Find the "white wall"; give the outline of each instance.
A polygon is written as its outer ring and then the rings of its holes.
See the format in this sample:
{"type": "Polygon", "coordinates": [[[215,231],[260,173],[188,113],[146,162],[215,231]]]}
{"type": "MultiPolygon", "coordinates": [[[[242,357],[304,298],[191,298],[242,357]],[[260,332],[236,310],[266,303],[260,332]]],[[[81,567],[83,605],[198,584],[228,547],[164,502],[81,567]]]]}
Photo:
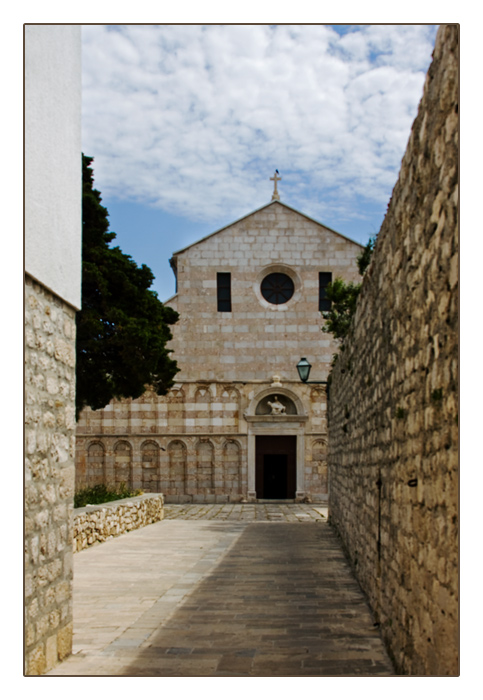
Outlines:
{"type": "Polygon", "coordinates": [[[82,180],[81,155],[81,26],[31,25],[25,27],[25,250],[26,272],[74,307],[81,308],[81,194],[82,180]]]}

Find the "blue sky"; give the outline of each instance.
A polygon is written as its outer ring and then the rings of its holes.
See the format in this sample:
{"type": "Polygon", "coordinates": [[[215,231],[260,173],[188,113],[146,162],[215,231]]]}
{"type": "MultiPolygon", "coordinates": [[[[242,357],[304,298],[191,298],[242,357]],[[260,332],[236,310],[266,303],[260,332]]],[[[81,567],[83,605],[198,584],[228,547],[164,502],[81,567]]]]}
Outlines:
{"type": "Polygon", "coordinates": [[[174,293],[174,277],[168,263],[172,253],[269,202],[274,186],[269,180],[277,167],[283,179],[278,186],[282,201],[363,244],[380,229],[421,96],[438,26],[434,25],[310,25],[90,25],[83,28],[83,152],[94,158],[95,183],[108,210],[117,245],[139,263],[149,264],[156,277],[153,287],[163,302],[174,293]]]}

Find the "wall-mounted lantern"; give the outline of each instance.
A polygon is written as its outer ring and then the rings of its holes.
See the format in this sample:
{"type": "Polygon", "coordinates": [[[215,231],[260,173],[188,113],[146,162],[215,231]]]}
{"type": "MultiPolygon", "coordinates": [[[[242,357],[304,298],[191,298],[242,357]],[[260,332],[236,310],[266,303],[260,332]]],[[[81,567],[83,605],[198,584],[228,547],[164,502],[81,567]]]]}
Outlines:
{"type": "Polygon", "coordinates": [[[297,369],[299,374],[300,379],[303,383],[310,384],[323,384],[327,385],[327,381],[308,381],[309,376],[312,365],[308,361],[306,358],[302,358],[297,365],[297,369]]]}

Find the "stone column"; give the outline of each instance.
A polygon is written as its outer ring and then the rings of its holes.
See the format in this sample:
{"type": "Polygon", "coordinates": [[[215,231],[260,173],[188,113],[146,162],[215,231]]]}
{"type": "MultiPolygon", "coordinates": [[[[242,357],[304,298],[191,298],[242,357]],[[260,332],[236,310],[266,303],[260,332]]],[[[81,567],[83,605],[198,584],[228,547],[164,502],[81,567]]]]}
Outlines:
{"type": "Polygon", "coordinates": [[[135,438],[131,440],[132,444],[132,489],[137,490],[142,488],[142,458],[140,446],[141,438],[135,438]]]}
{"type": "Polygon", "coordinates": [[[301,430],[297,435],[296,471],[296,501],[302,500],[305,496],[305,435],[301,430]]]}
{"type": "Polygon", "coordinates": [[[106,453],[105,451],[105,467],[106,485],[112,489],[115,485],[114,462],[114,444],[118,438],[109,438],[105,440],[106,453]]]}
{"type": "Polygon", "coordinates": [[[247,466],[248,488],[247,497],[248,501],[256,501],[255,473],[256,455],[256,436],[249,432],[248,437],[247,466]]]}

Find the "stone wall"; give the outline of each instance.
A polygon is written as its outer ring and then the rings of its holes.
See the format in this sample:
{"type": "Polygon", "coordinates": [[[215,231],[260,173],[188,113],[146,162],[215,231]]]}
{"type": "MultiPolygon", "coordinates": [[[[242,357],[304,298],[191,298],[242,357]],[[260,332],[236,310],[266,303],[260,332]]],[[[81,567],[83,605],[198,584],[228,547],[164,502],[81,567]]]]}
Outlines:
{"type": "Polygon", "coordinates": [[[77,425],[76,456],[76,486],[78,490],[98,484],[106,484],[115,487],[124,482],[130,489],[140,489],[148,493],[163,493],[167,502],[235,502],[250,498],[249,463],[254,461],[250,446],[258,434],[283,434],[297,436],[300,453],[298,468],[298,490],[313,500],[327,500],[327,459],[326,396],[325,387],[304,385],[300,382],[266,382],[190,382],[179,383],[164,397],[148,392],[136,400],[113,400],[104,410],[83,409],[77,425]],[[285,416],[262,415],[267,398],[275,394],[295,413],[285,416]],[[291,401],[290,396],[297,396],[297,406],[291,401]]]}
{"type": "Polygon", "coordinates": [[[284,381],[299,381],[296,366],[301,357],[317,358],[317,378],[326,379],[335,348],[332,336],[320,332],[323,321],[319,309],[319,272],[331,273],[334,280],[338,275],[348,280],[360,281],[356,260],[362,249],[361,245],[337,233],[280,202],[274,201],[268,205],[185,249],[173,255],[177,272],[177,294],[165,303],[180,313],[179,321],[172,327],[173,338],[169,345],[181,370],[175,379],[180,382],[197,380],[235,382],[264,381],[276,374],[284,381]],[[291,278],[295,293],[286,303],[272,304],[261,295],[261,282],[271,273],[282,273],[291,278]],[[219,272],[230,273],[232,310],[224,313],[217,310],[217,276],[219,272]]]}
{"type": "Polygon", "coordinates": [[[48,670],[71,652],[72,638],[72,518],[75,475],[74,459],[75,443],[75,311],[63,301],[27,276],[25,290],[25,361],[26,365],[25,380],[26,459],[25,486],[25,598],[26,613],[25,632],[26,656],[26,674],[35,675],[48,670]]]}
{"type": "Polygon", "coordinates": [[[161,494],[155,495],[146,495],[115,501],[100,505],[87,506],[75,509],[74,513],[73,536],[73,546],[74,552],[82,550],[94,544],[104,542],[111,538],[162,520],[164,516],[164,500],[161,494]]]}
{"type": "Polygon", "coordinates": [[[458,675],[458,199],[458,28],[444,24],[438,32],[433,61],[428,73],[423,96],[392,197],[363,286],[351,334],[333,369],[329,415],[329,489],[330,517],[346,547],[357,576],[368,597],[399,674],[422,675],[458,675]]]}
{"type": "Polygon", "coordinates": [[[112,401],[102,411],[82,410],[77,427],[76,482],[79,489],[96,483],[117,484],[123,481],[132,488],[164,493],[167,502],[225,502],[278,497],[265,488],[265,458],[262,438],[286,438],[287,454],[279,456],[280,470],[270,478],[277,483],[274,493],[299,500],[327,500],[327,443],[325,386],[301,383],[296,367],[302,356],[316,361],[311,381],[325,381],[336,346],[331,335],[322,333],[323,320],[319,308],[324,303],[324,281],[330,276],[360,281],[356,260],[363,247],[279,201],[274,201],[174,254],[171,263],[177,275],[177,294],[166,303],[179,312],[179,320],[172,328],[173,337],[169,344],[180,370],[173,388],[161,398],[150,392],[135,400],[112,401]],[[262,293],[263,281],[274,274],[283,275],[292,290],[276,299],[262,293]],[[267,401],[276,396],[287,405],[287,415],[271,416],[267,401]],[[230,310],[222,310],[218,293],[230,291],[230,310]],[[230,276],[230,288],[218,289],[219,273],[230,276]]]}
{"type": "Polygon", "coordinates": [[[72,651],[72,518],[75,475],[74,459],[75,439],[75,314],[81,304],[81,236],[82,232],[81,199],[82,186],[81,151],[81,27],[77,25],[26,24],[24,36],[25,136],[25,372],[25,568],[25,674],[34,675],[46,672],[72,651]]]}

